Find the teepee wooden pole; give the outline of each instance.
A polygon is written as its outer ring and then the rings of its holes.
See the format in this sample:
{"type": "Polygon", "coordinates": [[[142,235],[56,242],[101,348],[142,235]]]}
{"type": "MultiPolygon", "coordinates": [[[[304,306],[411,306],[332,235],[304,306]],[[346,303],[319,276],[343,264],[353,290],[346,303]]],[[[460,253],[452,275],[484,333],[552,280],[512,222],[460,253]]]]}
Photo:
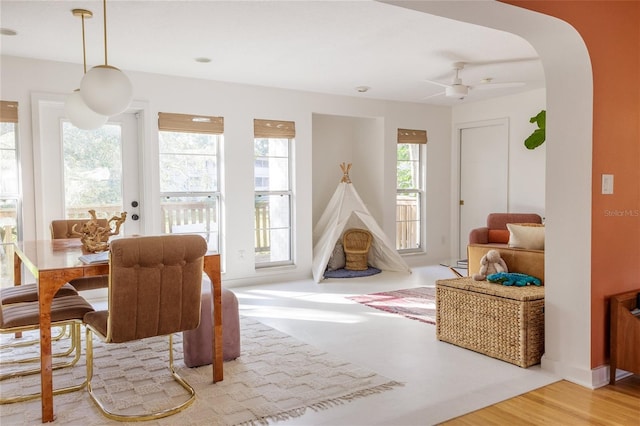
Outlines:
{"type": "Polygon", "coordinates": [[[352,163],[345,164],[344,162],[340,164],[340,165],[343,175],[340,182],[343,183],[351,183],[350,177],[349,176],[349,172],[352,165],[352,163]]]}

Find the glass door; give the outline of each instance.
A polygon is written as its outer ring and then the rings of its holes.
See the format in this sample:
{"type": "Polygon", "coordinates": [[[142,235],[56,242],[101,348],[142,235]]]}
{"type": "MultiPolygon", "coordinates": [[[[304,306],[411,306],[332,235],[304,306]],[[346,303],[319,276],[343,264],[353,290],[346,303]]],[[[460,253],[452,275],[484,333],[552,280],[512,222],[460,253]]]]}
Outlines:
{"type": "Polygon", "coordinates": [[[49,239],[48,227],[53,219],[89,218],[92,209],[97,217],[109,219],[127,211],[127,219],[120,231],[120,235],[138,234],[142,228],[141,221],[139,191],[137,120],[135,114],[123,114],[111,118],[108,123],[96,130],[88,131],[79,129],[72,125],[64,115],[64,106],[60,103],[46,103],[41,106],[41,127],[46,135],[41,135],[39,161],[40,178],[36,177],[36,200],[38,239],[49,239]]]}

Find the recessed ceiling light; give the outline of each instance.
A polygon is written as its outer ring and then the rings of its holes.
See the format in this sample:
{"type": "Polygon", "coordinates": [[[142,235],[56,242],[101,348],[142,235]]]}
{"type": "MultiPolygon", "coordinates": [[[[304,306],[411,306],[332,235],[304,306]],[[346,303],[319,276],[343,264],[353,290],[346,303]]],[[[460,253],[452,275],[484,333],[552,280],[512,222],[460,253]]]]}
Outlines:
{"type": "Polygon", "coordinates": [[[194,61],[201,63],[207,63],[211,62],[211,59],[209,58],[203,57],[199,57],[194,59],[196,60],[194,61]]]}
{"type": "Polygon", "coordinates": [[[14,30],[7,28],[0,28],[0,34],[2,35],[13,36],[17,35],[17,32],[14,30]]]}
{"type": "Polygon", "coordinates": [[[371,88],[367,86],[359,86],[354,89],[360,93],[363,93],[368,92],[371,88]]]}

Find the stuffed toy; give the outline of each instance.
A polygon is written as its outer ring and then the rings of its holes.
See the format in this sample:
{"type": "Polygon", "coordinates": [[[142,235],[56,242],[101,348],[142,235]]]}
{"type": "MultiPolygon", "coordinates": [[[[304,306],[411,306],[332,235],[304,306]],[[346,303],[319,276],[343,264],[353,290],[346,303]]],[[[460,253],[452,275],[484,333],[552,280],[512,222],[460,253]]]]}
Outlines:
{"type": "Polygon", "coordinates": [[[541,281],[537,278],[526,274],[518,273],[504,273],[503,272],[499,273],[491,274],[487,276],[487,281],[495,283],[501,283],[502,285],[509,286],[515,285],[516,286],[523,286],[532,285],[541,286],[541,281]]]}
{"type": "Polygon", "coordinates": [[[485,280],[488,275],[496,273],[504,272],[508,272],[507,266],[505,262],[501,257],[499,252],[496,250],[489,250],[481,259],[480,264],[480,268],[479,272],[473,275],[473,279],[479,281],[485,280]]]}

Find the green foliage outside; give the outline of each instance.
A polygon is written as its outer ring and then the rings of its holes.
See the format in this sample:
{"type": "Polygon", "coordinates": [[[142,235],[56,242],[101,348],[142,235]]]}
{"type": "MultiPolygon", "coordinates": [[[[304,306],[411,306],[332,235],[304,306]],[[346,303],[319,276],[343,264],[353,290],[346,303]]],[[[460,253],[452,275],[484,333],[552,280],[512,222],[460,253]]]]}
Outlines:
{"type": "Polygon", "coordinates": [[[120,125],[105,125],[95,131],[83,131],[68,123],[64,123],[63,128],[64,135],[63,142],[65,205],[69,208],[89,206],[122,205],[122,183],[121,138],[120,134],[121,130],[120,125]]]}
{"type": "Polygon", "coordinates": [[[189,192],[212,192],[217,191],[217,136],[209,134],[170,132],[159,132],[160,189],[164,193],[189,192]]]}
{"type": "Polygon", "coordinates": [[[415,144],[398,144],[397,149],[397,189],[414,189],[418,188],[418,184],[417,180],[419,175],[418,171],[419,163],[419,145],[415,144]]]}

